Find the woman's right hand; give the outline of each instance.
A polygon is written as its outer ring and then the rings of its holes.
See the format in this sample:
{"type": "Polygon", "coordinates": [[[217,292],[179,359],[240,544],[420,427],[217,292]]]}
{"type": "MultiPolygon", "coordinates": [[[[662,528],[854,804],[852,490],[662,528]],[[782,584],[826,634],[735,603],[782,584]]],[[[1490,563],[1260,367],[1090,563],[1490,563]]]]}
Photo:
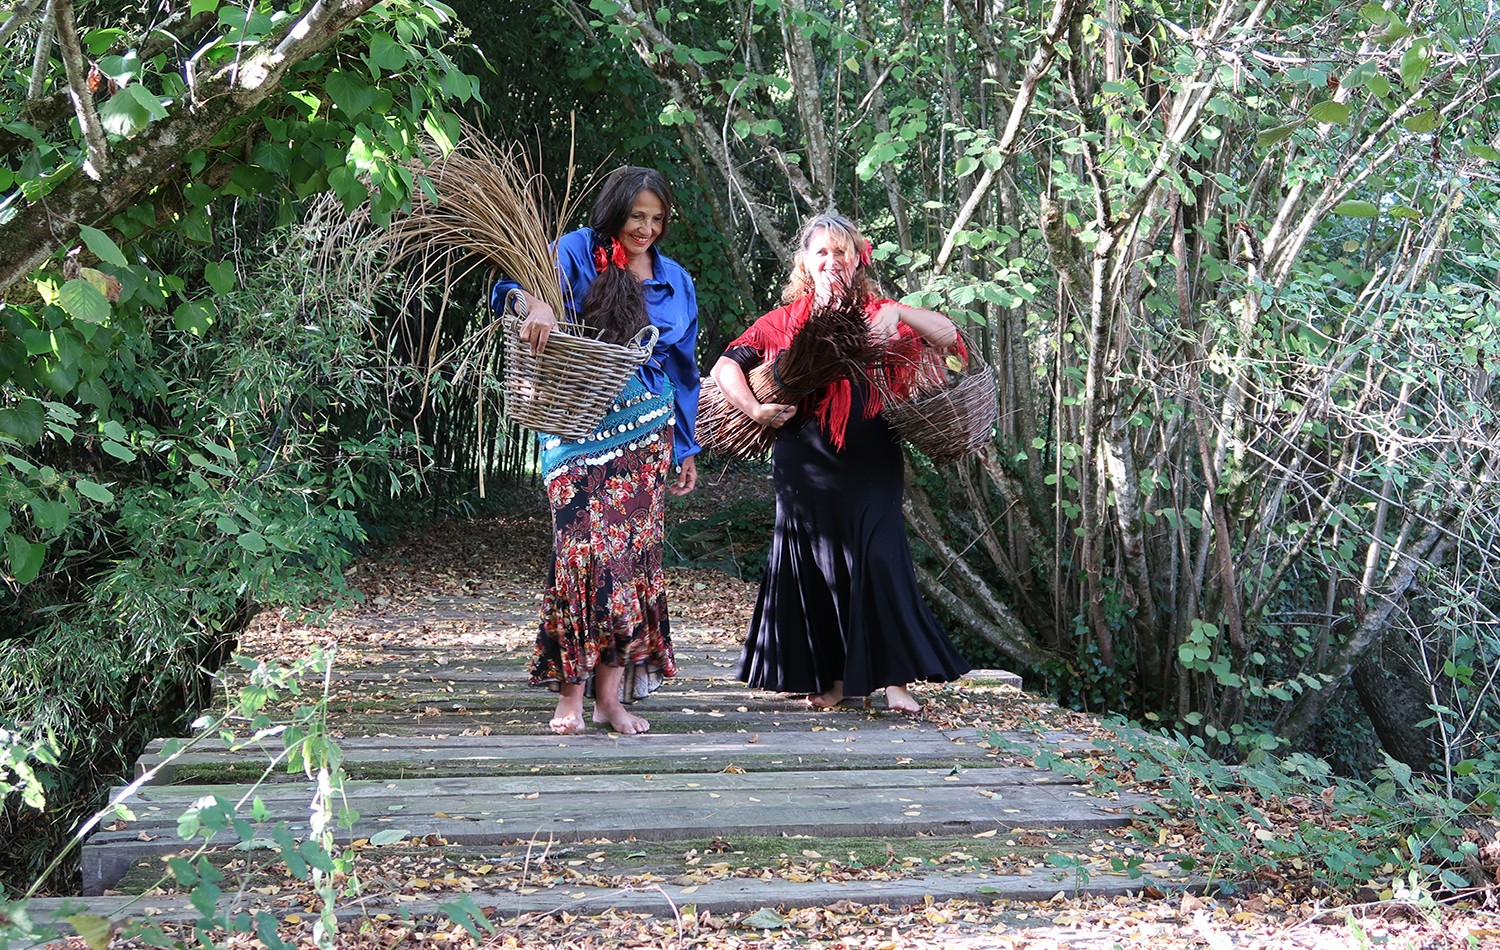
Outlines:
{"type": "Polygon", "coordinates": [[[528,314],[519,327],[519,337],[529,344],[533,355],[541,353],[544,349],[558,323],[555,313],[548,304],[527,294],[528,314]]]}
{"type": "Polygon", "coordinates": [[[748,415],[756,422],[764,427],[771,428],[779,428],[787,421],[796,415],[797,408],[795,404],[777,404],[757,403],[752,411],[748,415]]]}

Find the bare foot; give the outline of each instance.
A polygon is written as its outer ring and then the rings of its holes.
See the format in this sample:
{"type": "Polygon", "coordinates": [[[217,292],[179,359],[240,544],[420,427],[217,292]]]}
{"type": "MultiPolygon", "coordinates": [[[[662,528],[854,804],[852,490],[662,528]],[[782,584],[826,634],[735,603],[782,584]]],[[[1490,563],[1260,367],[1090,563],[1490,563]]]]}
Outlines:
{"type": "Polygon", "coordinates": [[[580,687],[574,695],[570,695],[568,690],[561,691],[554,714],[549,723],[551,730],[558,735],[574,735],[582,733],[585,728],[582,704],[582,692],[580,687]]]}
{"type": "Polygon", "coordinates": [[[886,690],[887,707],[893,711],[909,714],[918,712],[921,706],[905,686],[888,686],[886,690]]]}
{"type": "Polygon", "coordinates": [[[834,681],[832,687],[822,693],[807,695],[807,701],[813,708],[827,710],[837,708],[844,699],[843,681],[834,681]]]}
{"type": "Polygon", "coordinates": [[[650,727],[648,721],[627,711],[623,705],[615,704],[609,707],[596,701],[592,719],[597,724],[607,724],[616,732],[627,735],[642,734],[648,732],[650,727]]]}

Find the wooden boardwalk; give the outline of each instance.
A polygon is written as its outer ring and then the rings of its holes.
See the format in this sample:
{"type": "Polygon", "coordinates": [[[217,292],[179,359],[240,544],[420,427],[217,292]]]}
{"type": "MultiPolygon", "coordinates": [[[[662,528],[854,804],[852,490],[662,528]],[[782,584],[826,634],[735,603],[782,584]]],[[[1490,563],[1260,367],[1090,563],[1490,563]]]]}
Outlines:
{"type": "MultiPolygon", "coordinates": [[[[598,726],[582,736],[559,737],[545,729],[554,696],[525,684],[535,593],[515,580],[497,590],[370,607],[338,617],[328,627],[262,629],[243,648],[285,658],[318,642],[337,642],[339,659],[328,688],[329,728],[342,750],[347,802],[361,817],[339,837],[354,844],[367,895],[343,912],[424,914],[463,894],[496,915],[609,907],[667,914],[683,903],[724,912],[848,901],[897,905],[955,898],[989,901],[1138,892],[1147,882],[1111,867],[1140,799],[1097,796],[1071,779],[995,751],[997,733],[965,722],[1029,722],[1036,704],[1005,673],[982,670],[959,684],[915,688],[928,707],[917,718],[851,705],[829,712],[811,710],[798,698],[752,692],[732,679],[738,649],[730,627],[687,618],[675,628],[680,674],[635,708],[653,724],[646,736],[619,736],[598,726]]],[[[211,738],[164,764],[159,741],[139,761],[137,774],[161,769],[129,802],[135,817],[96,832],[83,847],[84,889],[92,910],[192,915],[186,897],[163,886],[163,859],[184,849],[177,817],[206,796],[258,804],[249,846],[229,831],[213,840],[246,908],[302,909],[307,899],[256,843],[269,840],[278,824],[305,835],[313,788],[274,762],[284,743],[273,735],[262,744],[233,748],[211,738]]],[[[1069,731],[1022,729],[1008,736],[1024,746],[1087,755],[1091,738],[1069,731]]]]}

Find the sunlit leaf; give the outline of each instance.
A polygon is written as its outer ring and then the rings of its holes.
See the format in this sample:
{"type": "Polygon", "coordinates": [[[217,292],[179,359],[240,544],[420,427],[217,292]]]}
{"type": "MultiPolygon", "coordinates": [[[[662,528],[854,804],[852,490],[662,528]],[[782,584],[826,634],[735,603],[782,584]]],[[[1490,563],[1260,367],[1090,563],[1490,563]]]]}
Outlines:
{"type": "Polygon", "coordinates": [[[745,926],[765,930],[781,929],[787,925],[786,919],[771,908],[762,908],[742,919],[741,923],[745,926]]]}
{"type": "Polygon", "coordinates": [[[1379,207],[1369,202],[1352,200],[1342,202],[1332,208],[1331,213],[1340,215],[1359,218],[1374,218],[1379,216],[1379,207]]]}
{"type": "Polygon", "coordinates": [[[1405,51],[1402,56],[1400,72],[1403,85],[1409,90],[1414,90],[1421,83],[1429,68],[1431,56],[1430,47],[1425,43],[1417,43],[1405,51]]]}
{"type": "Polygon", "coordinates": [[[1440,120],[1439,113],[1435,110],[1429,110],[1417,115],[1409,117],[1403,120],[1403,125],[1408,131],[1418,134],[1430,133],[1438,127],[1440,120]]]}
{"type": "Polygon", "coordinates": [[[1326,124],[1342,124],[1350,117],[1350,107],[1344,104],[1330,100],[1325,100],[1314,105],[1309,111],[1309,115],[1313,120],[1326,124]]]}
{"type": "Polygon", "coordinates": [[[93,324],[103,324],[108,321],[111,310],[110,304],[104,294],[88,280],[81,278],[75,278],[64,283],[60,289],[58,303],[72,318],[93,324]]]}
{"type": "Polygon", "coordinates": [[[1500,162],[1500,149],[1476,140],[1469,139],[1464,141],[1463,148],[1468,154],[1485,161],[1500,162]]]}
{"type": "Polygon", "coordinates": [[[75,481],[75,487],[80,494],[90,499],[103,504],[113,502],[115,497],[112,491],[105,486],[87,479],[80,478],[75,481]]]}
{"type": "Polygon", "coordinates": [[[68,923],[91,950],[106,950],[110,943],[112,925],[108,918],[94,914],[80,913],[66,917],[68,923]]]}
{"type": "Polygon", "coordinates": [[[168,114],[157,96],[140,83],[133,83],[122,88],[99,109],[99,118],[106,132],[123,137],[134,135],[153,121],[163,118],[168,114]]]}
{"type": "Polygon", "coordinates": [[[1258,146],[1265,147],[1278,143],[1291,135],[1305,123],[1296,122],[1261,132],[1257,137],[1256,142],[1258,146]]]}
{"type": "Polygon", "coordinates": [[[101,230],[86,225],[80,225],[80,235],[88,249],[102,261],[119,266],[128,266],[128,261],[123,253],[111,238],[101,230]]]}

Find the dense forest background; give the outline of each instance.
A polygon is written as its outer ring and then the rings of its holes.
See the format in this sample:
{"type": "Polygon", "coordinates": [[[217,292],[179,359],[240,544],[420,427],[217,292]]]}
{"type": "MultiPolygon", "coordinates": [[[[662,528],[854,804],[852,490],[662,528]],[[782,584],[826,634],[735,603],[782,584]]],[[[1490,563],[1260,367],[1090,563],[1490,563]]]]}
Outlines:
{"type": "Polygon", "coordinates": [[[450,148],[468,122],[494,140],[522,144],[559,191],[569,172],[643,163],[669,172],[681,212],[666,250],[696,275],[702,311],[701,362],[774,301],[802,217],[833,206],[863,224],[890,292],[957,317],[1001,384],[1001,420],[980,458],[941,467],[913,452],[909,511],[925,591],[980,659],[1012,667],[1069,704],[1155,723],[1226,762],[1319,754],[1346,776],[1398,776],[1463,807],[1492,802],[1500,755],[1496,741],[1497,323],[1500,42],[1487,3],[1166,3],[1101,0],[825,4],[794,0],[462,3],[13,0],[0,8],[0,536],[0,792],[6,880],[29,881],[145,738],[183,728],[253,612],[334,594],[362,542],[412,512],[473,511],[479,486],[527,482],[530,439],[505,426],[495,392],[460,384],[433,364],[484,320],[482,278],[407,300],[370,236],[420,188],[424,142],[450,148]]]}

